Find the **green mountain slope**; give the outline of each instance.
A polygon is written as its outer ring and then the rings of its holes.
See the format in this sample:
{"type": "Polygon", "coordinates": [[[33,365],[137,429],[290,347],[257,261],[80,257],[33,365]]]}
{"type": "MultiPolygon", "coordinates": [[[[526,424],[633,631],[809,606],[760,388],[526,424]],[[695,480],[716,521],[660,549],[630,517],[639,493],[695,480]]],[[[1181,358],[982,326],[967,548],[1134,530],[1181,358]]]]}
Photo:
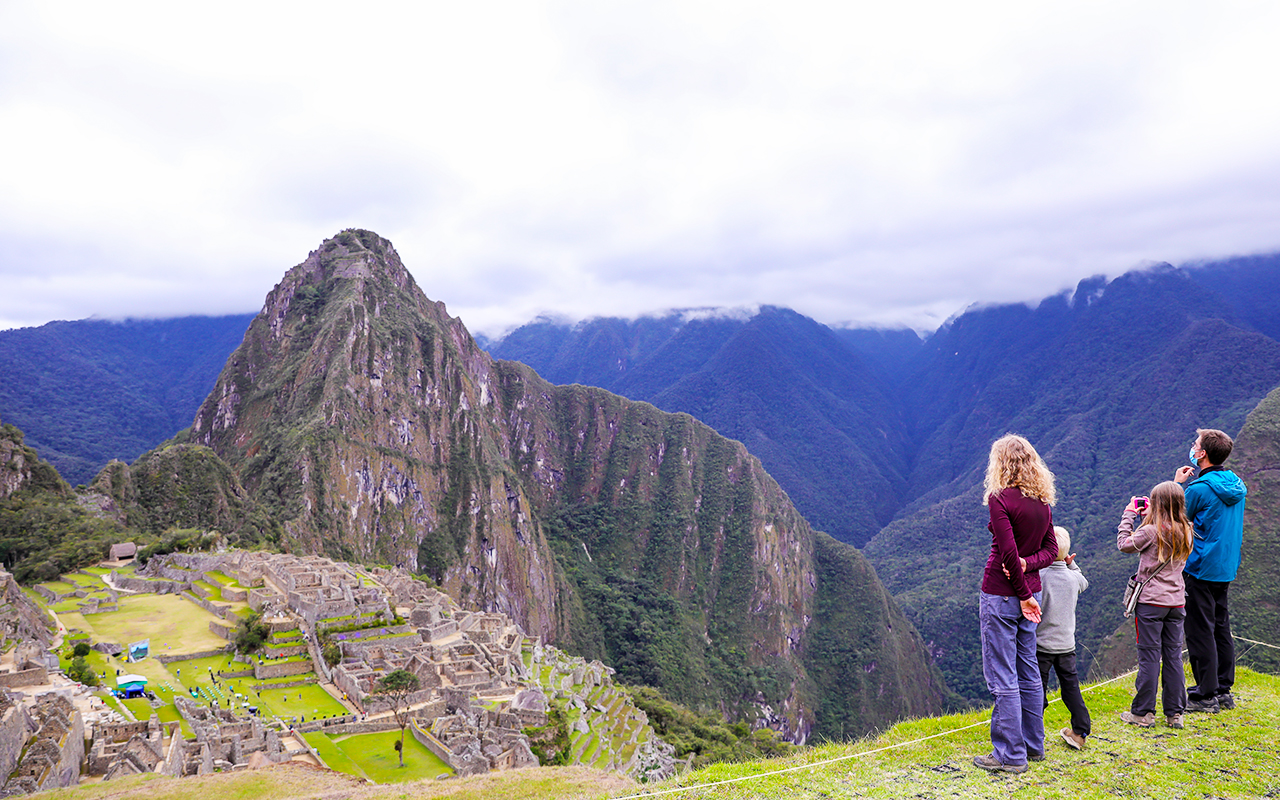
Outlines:
{"type": "MultiPolygon", "coordinates": [[[[1228,463],[1246,481],[1249,491],[1246,501],[1246,515],[1241,569],[1231,587],[1230,604],[1233,631],[1236,635],[1273,644],[1280,643],[1280,388],[1270,393],[1249,415],[1228,463]]],[[[1237,641],[1237,662],[1271,673],[1280,673],[1280,650],[1237,641]]]]}
{"type": "Polygon", "coordinates": [[[55,579],[62,573],[89,561],[103,558],[111,544],[119,540],[123,529],[118,523],[101,517],[77,501],[77,496],[49,463],[40,458],[34,449],[26,445],[23,432],[13,424],[0,424],[0,562],[21,582],[55,579]]]}

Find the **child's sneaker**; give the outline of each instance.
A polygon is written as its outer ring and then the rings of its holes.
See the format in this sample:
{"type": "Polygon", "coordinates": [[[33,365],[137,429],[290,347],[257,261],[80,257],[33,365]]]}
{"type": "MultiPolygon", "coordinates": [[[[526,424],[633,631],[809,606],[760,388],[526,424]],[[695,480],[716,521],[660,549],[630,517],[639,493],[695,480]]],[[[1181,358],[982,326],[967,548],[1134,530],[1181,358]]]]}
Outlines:
{"type": "Polygon", "coordinates": [[[1168,727],[1178,729],[1183,729],[1184,725],[1183,714],[1178,714],[1174,715],[1166,716],[1166,723],[1168,727]]]}
{"type": "Polygon", "coordinates": [[[1065,727],[1059,731],[1061,736],[1069,747],[1078,750],[1082,750],[1086,748],[1086,737],[1076,734],[1070,727],[1065,727]]]}
{"type": "Polygon", "coordinates": [[[1120,715],[1121,721],[1142,727],[1152,727],[1155,723],[1153,711],[1140,716],[1134,714],[1129,711],[1123,711],[1120,715]]]}

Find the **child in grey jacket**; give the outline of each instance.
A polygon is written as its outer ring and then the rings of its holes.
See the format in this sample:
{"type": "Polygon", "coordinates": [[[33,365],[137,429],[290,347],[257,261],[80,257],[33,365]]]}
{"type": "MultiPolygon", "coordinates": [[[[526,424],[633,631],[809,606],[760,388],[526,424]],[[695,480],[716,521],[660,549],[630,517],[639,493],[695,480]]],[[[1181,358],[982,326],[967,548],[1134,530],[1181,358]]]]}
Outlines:
{"type": "Polygon", "coordinates": [[[1059,547],[1057,560],[1040,572],[1042,587],[1042,617],[1037,630],[1037,660],[1047,699],[1049,673],[1051,669],[1056,673],[1061,689],[1061,697],[1071,716],[1071,726],[1060,730],[1061,737],[1071,748],[1084,749],[1091,730],[1091,718],[1081,693],[1076,665],[1075,626],[1078,595],[1088,588],[1088,581],[1075,563],[1075,554],[1070,553],[1070,535],[1065,528],[1055,526],[1054,531],[1059,547]]]}

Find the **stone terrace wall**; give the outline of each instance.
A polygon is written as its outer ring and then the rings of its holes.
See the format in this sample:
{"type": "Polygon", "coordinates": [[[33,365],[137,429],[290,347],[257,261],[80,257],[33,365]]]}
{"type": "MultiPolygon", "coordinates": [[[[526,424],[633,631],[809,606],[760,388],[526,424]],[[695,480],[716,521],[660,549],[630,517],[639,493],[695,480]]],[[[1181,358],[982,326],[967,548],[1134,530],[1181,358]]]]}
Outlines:
{"type": "Polygon", "coordinates": [[[153,656],[163,664],[167,664],[177,661],[190,659],[205,658],[220,655],[230,652],[235,648],[229,644],[222,647],[199,652],[191,654],[173,655],[162,654],[153,656]]]}
{"type": "Polygon", "coordinates": [[[0,673],[0,687],[13,688],[41,685],[48,683],[48,674],[46,669],[41,666],[29,669],[7,673],[0,673]]]}
{"type": "Polygon", "coordinates": [[[122,575],[116,571],[112,571],[112,582],[119,588],[140,593],[171,594],[180,594],[186,590],[186,583],[162,579],[148,579],[127,575],[122,575]]]}
{"type": "Polygon", "coordinates": [[[233,624],[237,622],[238,618],[231,607],[225,605],[221,606],[214,603],[207,599],[198,596],[190,592],[184,591],[182,596],[214,615],[232,622],[233,624]]]}
{"type": "Polygon", "coordinates": [[[292,676],[312,672],[314,668],[310,660],[278,663],[255,663],[254,668],[255,678],[259,680],[292,676]]]}

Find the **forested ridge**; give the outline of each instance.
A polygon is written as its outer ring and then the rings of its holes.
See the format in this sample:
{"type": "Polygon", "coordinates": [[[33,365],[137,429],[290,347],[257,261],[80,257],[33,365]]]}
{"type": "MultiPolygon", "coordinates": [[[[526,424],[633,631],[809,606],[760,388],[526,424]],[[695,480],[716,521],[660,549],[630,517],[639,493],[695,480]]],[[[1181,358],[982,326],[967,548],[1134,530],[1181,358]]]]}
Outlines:
{"type": "Polygon", "coordinates": [[[239,344],[252,314],[211,317],[187,317],[159,320],[92,320],[51,322],[39,327],[0,331],[0,417],[22,429],[29,443],[72,484],[86,484],[112,459],[131,461],[188,426],[230,352],[239,344]]]}

